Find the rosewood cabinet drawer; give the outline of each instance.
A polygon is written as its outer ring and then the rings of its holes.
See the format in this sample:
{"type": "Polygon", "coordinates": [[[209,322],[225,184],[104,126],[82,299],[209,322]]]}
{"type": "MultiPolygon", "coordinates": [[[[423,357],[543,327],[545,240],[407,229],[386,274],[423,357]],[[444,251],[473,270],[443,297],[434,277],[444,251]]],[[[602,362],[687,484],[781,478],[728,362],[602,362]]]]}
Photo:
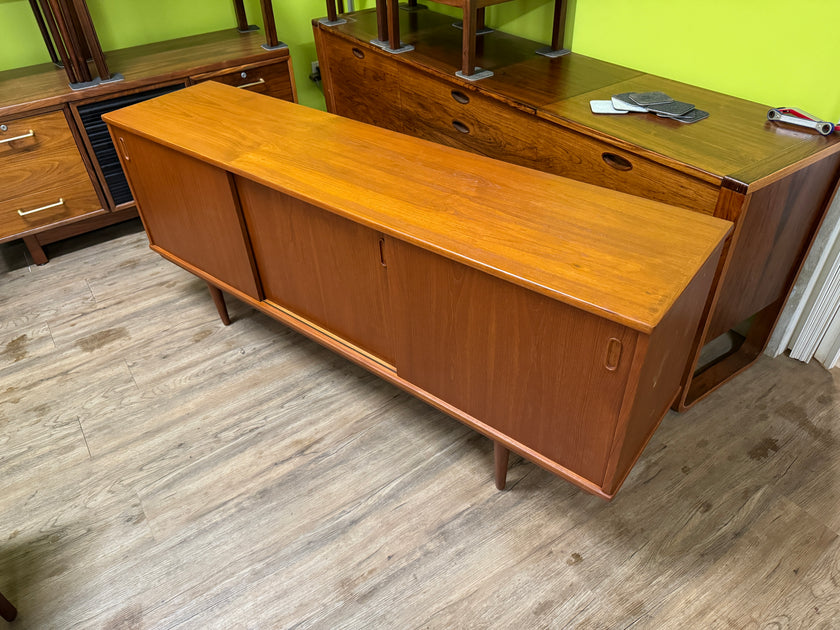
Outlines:
{"type": "Polygon", "coordinates": [[[61,111],[0,123],[6,126],[5,130],[0,129],[0,239],[7,239],[16,235],[100,210],[100,203],[66,120],[61,111]]]}
{"type": "Polygon", "coordinates": [[[335,38],[324,37],[323,44],[324,63],[329,66],[329,76],[325,84],[328,108],[332,113],[363,122],[397,131],[403,131],[403,119],[401,107],[397,69],[390,60],[382,59],[382,53],[335,38]]]}
{"type": "Polygon", "coordinates": [[[611,145],[536,118],[533,124],[533,143],[539,156],[548,155],[548,168],[541,169],[563,176],[710,215],[714,214],[719,194],[718,187],[611,145]]]}
{"type": "Polygon", "coordinates": [[[207,80],[211,80],[288,101],[295,101],[294,88],[289,64],[287,60],[259,65],[249,65],[225,70],[221,72],[207,73],[191,77],[191,83],[197,83],[207,80]]]}
{"type": "Polygon", "coordinates": [[[474,92],[455,83],[449,83],[403,68],[401,88],[406,133],[516,164],[713,215],[718,195],[717,187],[608,144],[556,125],[474,92]]]}

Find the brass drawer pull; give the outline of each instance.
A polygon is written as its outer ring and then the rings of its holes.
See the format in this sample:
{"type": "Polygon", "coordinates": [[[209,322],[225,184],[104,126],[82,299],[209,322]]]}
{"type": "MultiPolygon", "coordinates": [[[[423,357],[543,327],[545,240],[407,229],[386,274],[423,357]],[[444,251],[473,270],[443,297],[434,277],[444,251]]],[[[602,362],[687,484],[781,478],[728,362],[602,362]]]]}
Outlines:
{"type": "Polygon", "coordinates": [[[630,171],[633,167],[631,162],[622,156],[612,153],[604,152],[602,156],[603,161],[609,166],[617,170],[624,171],[630,171]]]}
{"type": "Polygon", "coordinates": [[[58,202],[41,207],[26,211],[19,209],[17,211],[20,216],[24,216],[60,206],[64,204],[63,198],[60,198],[58,202]]]}
{"type": "Polygon", "coordinates": [[[459,132],[465,134],[469,134],[470,130],[468,126],[460,121],[456,120],[452,120],[452,126],[459,132]]]}
{"type": "Polygon", "coordinates": [[[461,104],[469,104],[470,100],[469,96],[458,90],[452,90],[451,95],[454,100],[461,104]]]}
{"type": "Polygon", "coordinates": [[[352,54],[359,59],[363,59],[365,56],[364,52],[361,49],[354,47],[352,49],[352,54]]]}
{"type": "Polygon", "coordinates": [[[14,137],[0,140],[0,144],[14,141],[31,137],[34,137],[35,133],[34,130],[29,130],[28,133],[14,137]]]}
{"type": "Polygon", "coordinates": [[[238,88],[243,89],[266,83],[264,78],[260,78],[259,80],[237,86],[238,88]]]}

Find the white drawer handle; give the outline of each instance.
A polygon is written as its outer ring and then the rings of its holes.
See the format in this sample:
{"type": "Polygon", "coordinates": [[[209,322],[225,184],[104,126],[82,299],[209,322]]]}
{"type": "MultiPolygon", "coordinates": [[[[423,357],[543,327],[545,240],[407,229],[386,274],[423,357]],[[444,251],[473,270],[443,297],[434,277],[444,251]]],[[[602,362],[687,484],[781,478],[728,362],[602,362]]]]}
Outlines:
{"type": "Polygon", "coordinates": [[[58,202],[41,207],[26,211],[19,210],[17,211],[20,216],[24,216],[60,206],[64,204],[63,198],[60,198],[58,202]]]}
{"type": "Polygon", "coordinates": [[[243,89],[262,84],[266,83],[264,78],[261,78],[257,81],[255,81],[250,83],[244,84],[237,86],[238,88],[243,89]]]}
{"type": "Polygon", "coordinates": [[[6,143],[26,138],[33,137],[35,134],[34,130],[29,130],[28,133],[18,136],[1,140],[0,139],[0,144],[6,143]]]}

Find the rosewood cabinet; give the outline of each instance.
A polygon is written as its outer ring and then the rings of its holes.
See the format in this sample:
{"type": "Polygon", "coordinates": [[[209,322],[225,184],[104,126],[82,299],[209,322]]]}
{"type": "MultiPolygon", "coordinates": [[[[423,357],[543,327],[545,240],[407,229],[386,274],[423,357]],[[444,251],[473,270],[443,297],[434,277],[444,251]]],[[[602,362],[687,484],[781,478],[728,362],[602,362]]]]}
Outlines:
{"type": "Polygon", "coordinates": [[[313,23],[328,111],[490,157],[734,221],[736,227],[726,247],[682,376],[682,392],[674,407],[683,410],[751,364],[762,352],[837,185],[840,168],[840,138],[781,126],[765,120],[768,107],[572,53],[553,59],[533,54],[540,44],[497,31],[478,37],[476,64],[495,73],[489,78],[471,82],[453,76],[462,64],[461,32],[451,27],[451,18],[427,9],[402,15],[401,39],[414,50],[393,55],[368,42],[378,34],[375,10],[351,13],[344,24],[313,23]],[[708,119],[689,125],[647,114],[592,115],[588,101],[621,93],[660,90],[711,113],[708,119]]]}
{"type": "Polygon", "coordinates": [[[679,391],[681,370],[687,358],[730,223],[656,202],[496,161],[287,103],[208,82],[104,115],[129,177],[152,249],[224,291],[300,331],[490,437],[497,444],[497,485],[503,486],[508,448],[601,497],[613,497],[679,391]]]}

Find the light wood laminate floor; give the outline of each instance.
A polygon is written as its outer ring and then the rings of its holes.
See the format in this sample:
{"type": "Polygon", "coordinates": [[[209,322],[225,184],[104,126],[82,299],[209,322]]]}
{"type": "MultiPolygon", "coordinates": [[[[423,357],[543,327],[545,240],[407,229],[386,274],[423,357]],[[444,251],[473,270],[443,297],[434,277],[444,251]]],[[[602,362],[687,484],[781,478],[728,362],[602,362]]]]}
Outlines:
{"type": "Polygon", "coordinates": [[[669,414],[615,500],[609,504],[514,456],[506,492],[494,490],[490,441],[259,313],[231,299],[232,326],[222,327],[204,283],[153,254],[136,222],[49,247],[51,261],[43,267],[28,267],[22,246],[0,246],[0,589],[20,610],[16,628],[447,628],[840,628],[840,374],[784,358],[766,359],[684,415],[669,414]]]}

